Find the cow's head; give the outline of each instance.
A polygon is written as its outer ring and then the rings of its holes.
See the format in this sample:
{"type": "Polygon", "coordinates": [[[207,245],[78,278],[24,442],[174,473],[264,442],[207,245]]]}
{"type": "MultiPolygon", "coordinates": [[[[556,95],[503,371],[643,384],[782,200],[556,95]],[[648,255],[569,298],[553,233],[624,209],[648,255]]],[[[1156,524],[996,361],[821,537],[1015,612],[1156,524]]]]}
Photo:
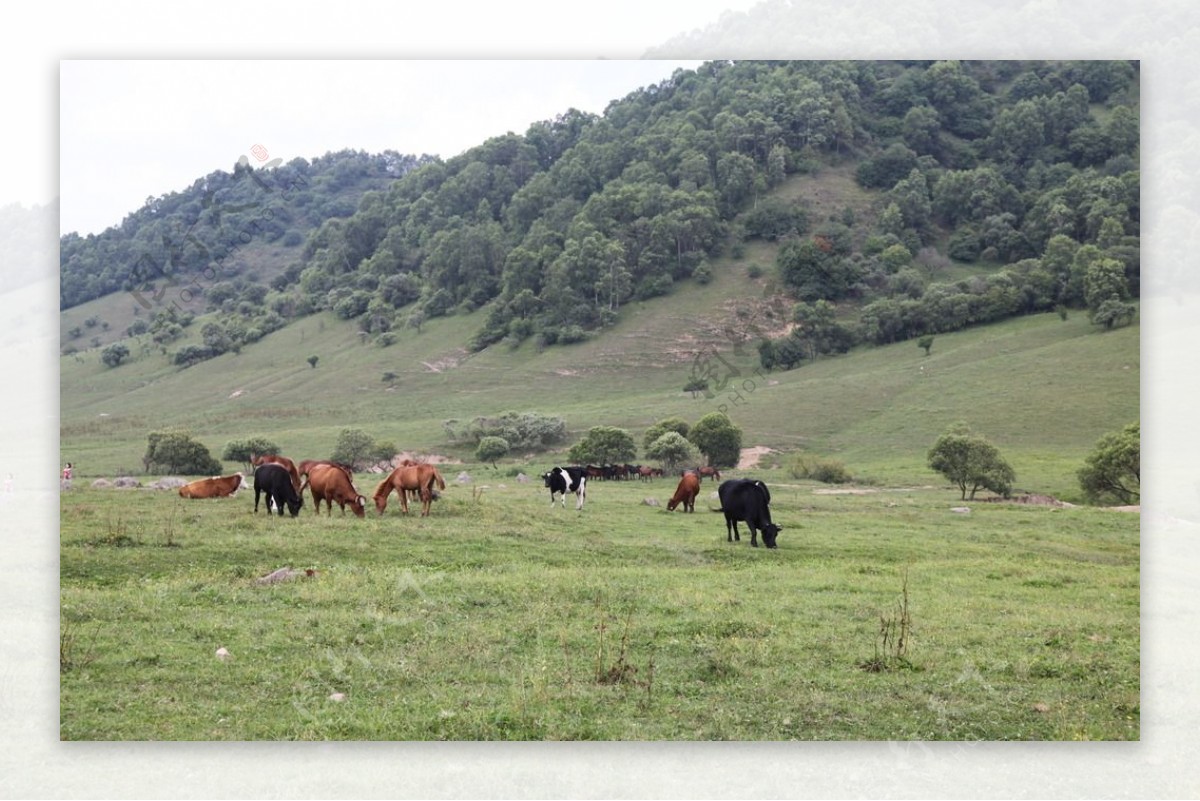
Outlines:
{"type": "Polygon", "coordinates": [[[298,495],[294,500],[289,498],[285,501],[290,514],[293,518],[298,516],[303,504],[303,497],[298,495]]]}
{"type": "Polygon", "coordinates": [[[544,486],[548,488],[551,486],[551,478],[555,471],[550,471],[545,473],[541,476],[544,482],[544,486]]]}
{"type": "Polygon", "coordinates": [[[768,523],[761,530],[763,542],[767,548],[776,548],[776,537],[783,528],[773,523],[768,523]]]}

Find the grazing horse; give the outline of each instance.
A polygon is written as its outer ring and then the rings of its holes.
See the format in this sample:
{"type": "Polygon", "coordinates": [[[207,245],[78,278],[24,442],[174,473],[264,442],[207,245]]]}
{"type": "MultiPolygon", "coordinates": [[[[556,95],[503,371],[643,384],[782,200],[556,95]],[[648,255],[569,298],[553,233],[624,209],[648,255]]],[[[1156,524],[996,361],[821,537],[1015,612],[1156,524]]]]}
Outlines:
{"type": "Polygon", "coordinates": [[[403,513],[408,514],[408,499],[406,491],[417,490],[422,504],[422,516],[428,516],[434,495],[433,488],[435,483],[440,491],[447,487],[444,480],[432,463],[396,467],[376,488],[373,495],[377,510],[380,515],[384,514],[389,496],[394,489],[398,493],[403,513]]]}
{"type": "Polygon", "coordinates": [[[715,481],[720,480],[721,477],[718,468],[711,466],[706,466],[698,468],[698,474],[701,479],[708,477],[715,481]]]}

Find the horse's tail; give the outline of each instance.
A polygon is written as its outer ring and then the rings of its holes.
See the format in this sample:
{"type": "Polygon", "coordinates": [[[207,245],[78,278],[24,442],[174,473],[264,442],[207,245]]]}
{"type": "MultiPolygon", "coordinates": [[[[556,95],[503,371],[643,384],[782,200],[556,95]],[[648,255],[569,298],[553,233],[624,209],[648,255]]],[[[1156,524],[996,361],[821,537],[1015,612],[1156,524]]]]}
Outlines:
{"type": "Polygon", "coordinates": [[[446,490],[446,484],[444,480],[439,471],[435,468],[433,472],[440,490],[446,490]]]}

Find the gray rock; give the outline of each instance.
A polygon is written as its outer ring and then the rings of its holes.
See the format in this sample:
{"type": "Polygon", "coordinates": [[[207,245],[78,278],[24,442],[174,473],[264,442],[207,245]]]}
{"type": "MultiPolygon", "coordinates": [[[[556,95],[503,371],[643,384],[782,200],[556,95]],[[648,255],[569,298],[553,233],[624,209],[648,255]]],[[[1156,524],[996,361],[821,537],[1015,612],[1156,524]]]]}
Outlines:
{"type": "Polygon", "coordinates": [[[179,477],[169,476],[157,480],[148,485],[151,489],[167,490],[165,489],[175,489],[183,486],[189,483],[184,479],[179,477]]]}

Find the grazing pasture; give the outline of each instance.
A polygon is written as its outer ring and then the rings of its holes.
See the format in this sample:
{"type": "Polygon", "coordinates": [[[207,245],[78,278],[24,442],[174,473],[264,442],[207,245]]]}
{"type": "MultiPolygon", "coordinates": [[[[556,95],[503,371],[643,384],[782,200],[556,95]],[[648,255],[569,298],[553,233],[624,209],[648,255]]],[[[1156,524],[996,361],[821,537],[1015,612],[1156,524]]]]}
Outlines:
{"type": "MultiPolygon", "coordinates": [[[[665,505],[675,482],[596,482],[582,511],[546,506],[544,486],[489,480],[443,492],[434,515],[256,517],[250,493],[198,504],[164,491],[76,488],[61,495],[61,737],[66,740],[531,740],[856,740],[860,739],[1011,740],[1137,739],[1139,735],[1139,516],[1110,510],[976,502],[963,514],[955,493],[945,488],[863,488],[862,494],[830,494],[778,471],[730,472],[768,481],[773,520],[783,527],[776,551],[728,542],[707,481],[692,515],[673,514],[641,503],[650,493],[665,505]]],[[[533,464],[525,472],[536,476],[550,466],[533,464]]]]}

